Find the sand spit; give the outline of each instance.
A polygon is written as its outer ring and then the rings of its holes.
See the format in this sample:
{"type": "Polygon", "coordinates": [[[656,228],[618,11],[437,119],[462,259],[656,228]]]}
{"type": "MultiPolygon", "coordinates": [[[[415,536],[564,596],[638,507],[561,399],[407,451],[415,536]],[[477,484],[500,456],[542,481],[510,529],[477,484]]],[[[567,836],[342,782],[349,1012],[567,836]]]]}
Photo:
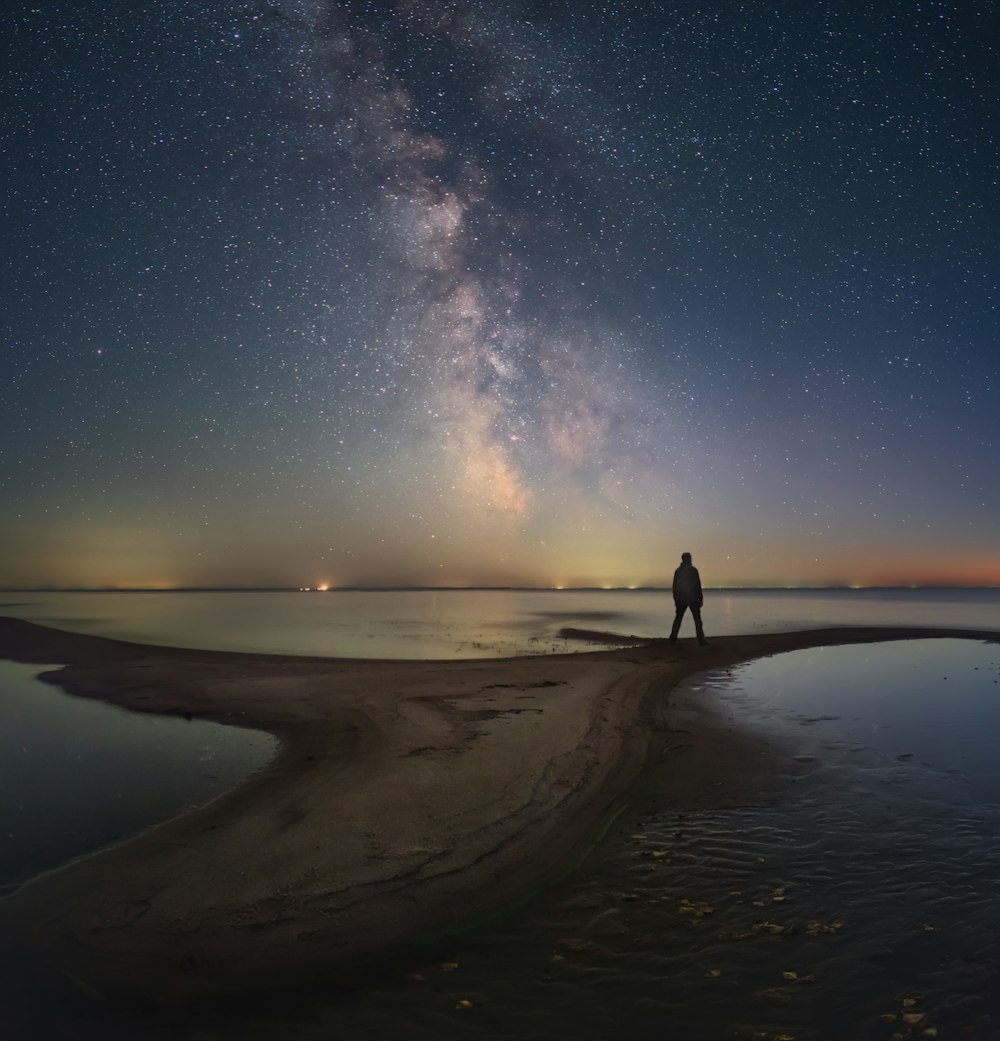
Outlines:
{"type": "MultiPolygon", "coordinates": [[[[15,619],[0,619],[0,657],[28,663],[66,663],[42,677],[75,695],[100,699],[137,711],[177,714],[271,731],[283,740],[282,752],[265,773],[205,807],[27,884],[0,904],[0,953],[8,963],[31,961],[102,995],[125,993],[164,999],[285,983],[343,968],[510,900],[549,874],[584,842],[637,777],[650,754],[670,746],[669,692],[679,681],[695,673],[802,647],[946,636],[1000,641],[1000,633],[919,628],[844,628],[714,639],[707,648],[685,639],[672,648],[662,640],[612,651],[504,660],[436,662],[369,661],[208,652],[139,645],[53,630],[15,619]]],[[[747,747],[737,763],[731,736],[703,761],[738,784],[761,751],[747,747]]]]}

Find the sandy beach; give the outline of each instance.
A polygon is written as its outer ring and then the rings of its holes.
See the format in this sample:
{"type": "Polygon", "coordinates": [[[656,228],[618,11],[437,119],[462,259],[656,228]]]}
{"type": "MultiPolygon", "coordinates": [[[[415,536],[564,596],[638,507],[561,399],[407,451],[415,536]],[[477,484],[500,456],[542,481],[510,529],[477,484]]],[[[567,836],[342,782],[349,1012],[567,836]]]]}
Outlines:
{"type": "MultiPolygon", "coordinates": [[[[63,632],[12,619],[0,619],[0,657],[52,667],[43,678],[76,696],[100,699],[139,712],[166,713],[267,730],[282,739],[282,751],[266,772],[207,806],[30,882],[0,904],[0,953],[12,962],[30,960],[97,993],[173,998],[278,985],[341,971],[407,946],[517,899],[584,850],[604,819],[621,808],[646,763],[676,748],[671,691],[685,677],[770,654],[809,647],[935,636],[998,640],[1000,633],[945,629],[844,628],[720,638],[701,648],[693,640],[644,642],[609,651],[491,661],[391,662],[224,653],[145,646],[63,632]]],[[[705,713],[687,733],[675,775],[678,806],[734,796],[752,777],[768,771],[767,750],[717,725],[705,713]]]]}

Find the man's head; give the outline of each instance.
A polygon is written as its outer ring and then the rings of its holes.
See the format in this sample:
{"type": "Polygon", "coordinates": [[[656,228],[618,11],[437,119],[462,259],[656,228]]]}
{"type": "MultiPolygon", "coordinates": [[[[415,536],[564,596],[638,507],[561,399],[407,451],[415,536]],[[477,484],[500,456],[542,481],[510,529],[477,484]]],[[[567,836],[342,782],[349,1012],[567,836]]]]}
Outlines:
{"type": "Polygon", "coordinates": [[[681,556],[682,563],[687,564],[691,564],[692,560],[692,556],[690,552],[684,552],[681,556]]]}

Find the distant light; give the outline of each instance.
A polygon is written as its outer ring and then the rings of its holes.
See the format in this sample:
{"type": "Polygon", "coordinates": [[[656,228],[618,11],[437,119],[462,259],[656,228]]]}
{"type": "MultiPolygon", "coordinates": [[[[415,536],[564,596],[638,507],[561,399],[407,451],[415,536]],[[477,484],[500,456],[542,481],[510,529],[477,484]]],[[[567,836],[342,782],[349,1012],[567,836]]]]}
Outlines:
{"type": "Polygon", "coordinates": [[[329,584],[323,584],[316,587],[318,591],[324,592],[329,590],[329,584]]]}

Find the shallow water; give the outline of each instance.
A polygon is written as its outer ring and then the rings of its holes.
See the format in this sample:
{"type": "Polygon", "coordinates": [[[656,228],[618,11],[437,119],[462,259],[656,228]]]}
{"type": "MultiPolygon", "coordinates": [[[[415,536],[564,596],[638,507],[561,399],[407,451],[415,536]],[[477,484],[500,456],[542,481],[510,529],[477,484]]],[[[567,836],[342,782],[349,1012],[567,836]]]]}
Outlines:
{"type": "Polygon", "coordinates": [[[344,993],[324,987],[233,1005],[151,1014],[126,1022],[111,1010],[80,1004],[73,1008],[75,1037],[194,1037],[208,1041],[354,1039],[546,1038],[700,1041],[717,1038],[886,1041],[896,1032],[918,1037],[993,1039],[1000,1037],[1000,955],[994,938],[1000,911],[1000,759],[989,753],[1000,710],[1000,646],[969,641],[927,640],[793,652],[713,674],[692,686],[738,723],[765,735],[775,749],[774,772],[740,808],[683,813],[655,812],[611,833],[596,856],[569,880],[546,892],[520,911],[344,993]]]}
{"type": "MultiPolygon", "coordinates": [[[[0,595],[0,613],[74,631],[162,645],[287,654],[392,658],[492,658],[570,651],[601,646],[562,639],[559,631],[566,627],[653,638],[668,634],[674,608],[669,591],[425,590],[421,591],[34,593],[0,595]]],[[[909,590],[839,590],[706,590],[703,614],[708,635],[729,635],[851,625],[900,625],[964,627],[991,630],[1000,628],[1000,589],[909,590]]],[[[693,636],[691,619],[686,619],[681,636],[693,636]]]]}
{"type": "Polygon", "coordinates": [[[277,751],[278,741],[270,734],[203,721],[137,714],[103,703],[70,696],[34,677],[45,668],[0,661],[0,894],[45,870],[111,844],[213,799],[264,767],[277,751]]]}

